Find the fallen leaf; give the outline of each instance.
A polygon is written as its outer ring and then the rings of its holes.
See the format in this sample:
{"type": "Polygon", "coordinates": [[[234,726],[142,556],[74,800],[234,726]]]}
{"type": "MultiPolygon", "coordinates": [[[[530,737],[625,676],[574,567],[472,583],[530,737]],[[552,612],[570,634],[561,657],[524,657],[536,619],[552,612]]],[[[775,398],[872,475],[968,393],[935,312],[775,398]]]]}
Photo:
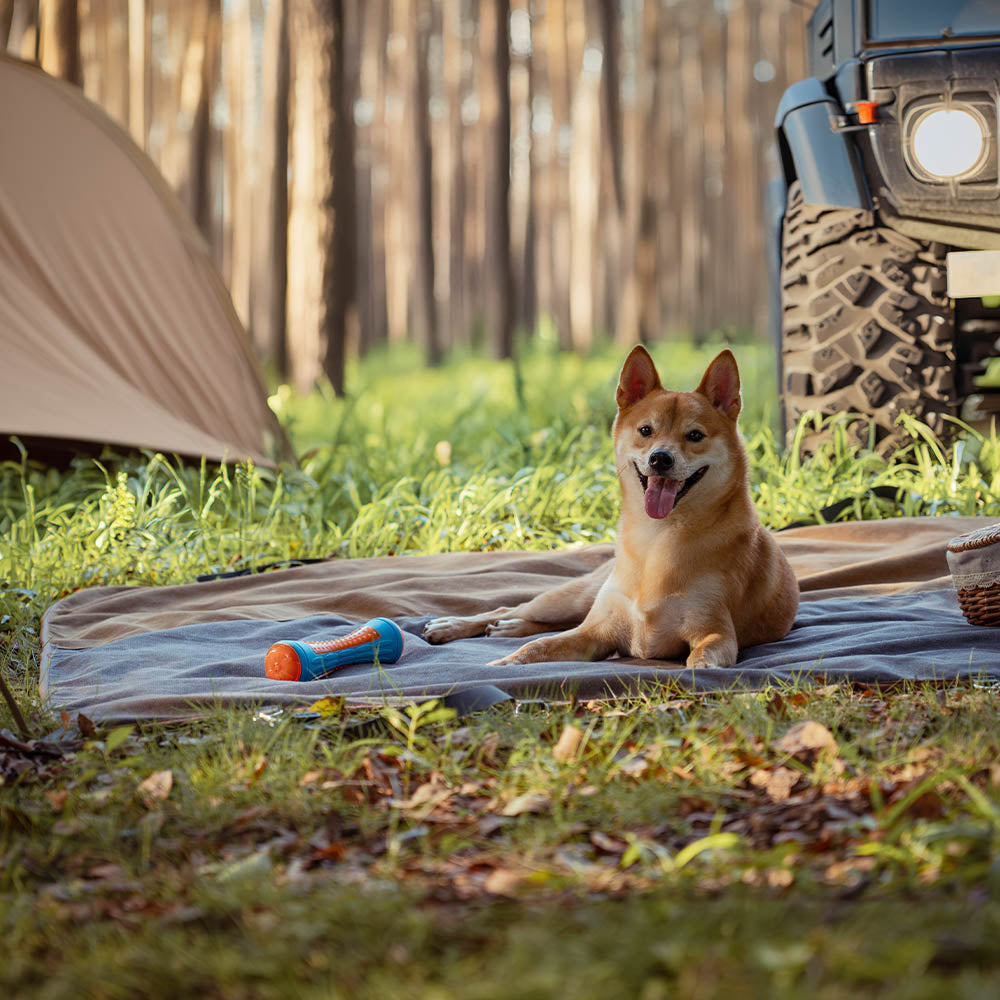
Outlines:
{"type": "Polygon", "coordinates": [[[787,868],[770,868],[765,871],[764,876],[765,883],[768,887],[775,888],[786,888],[792,885],[794,878],[792,871],[787,868]]]}
{"type": "Polygon", "coordinates": [[[163,770],[152,773],[140,783],[137,790],[140,796],[148,806],[152,806],[155,802],[165,800],[169,795],[173,785],[173,775],[171,770],[163,770]]]}
{"type": "Polygon", "coordinates": [[[62,812],[68,797],[69,792],[63,788],[58,790],[47,790],[44,794],[54,812],[62,812]]]}
{"type": "Polygon", "coordinates": [[[304,711],[318,713],[325,718],[332,718],[342,716],[346,700],[342,697],[337,697],[327,696],[316,701],[308,706],[304,711]]]}
{"type": "Polygon", "coordinates": [[[486,878],[483,885],[486,892],[496,895],[511,895],[524,883],[526,875],[523,871],[499,868],[492,871],[486,878]]]}
{"type": "Polygon", "coordinates": [[[822,724],[811,720],[807,720],[792,726],[774,745],[775,749],[794,756],[798,756],[802,754],[818,754],[825,751],[837,754],[838,746],[831,732],[822,724]]]}
{"type": "Polygon", "coordinates": [[[610,836],[598,830],[594,830],[589,833],[589,839],[595,848],[605,854],[622,855],[627,848],[627,843],[610,836]]]}
{"type": "Polygon", "coordinates": [[[53,835],[61,836],[75,836],[83,832],[86,829],[84,821],[78,817],[71,817],[70,819],[57,821],[52,828],[53,835]]]}
{"type": "Polygon", "coordinates": [[[316,848],[310,856],[309,860],[313,863],[318,863],[322,861],[341,861],[345,856],[345,846],[341,843],[335,842],[321,848],[316,848]]]}
{"type": "Polygon", "coordinates": [[[583,731],[574,725],[565,725],[559,738],[552,751],[553,758],[559,763],[568,763],[574,760],[581,744],[583,736],[583,731]]]}
{"type": "Polygon", "coordinates": [[[98,735],[97,729],[92,720],[82,713],[79,713],[77,717],[77,725],[81,735],[88,739],[96,739],[98,735]]]}
{"type": "Polygon", "coordinates": [[[127,877],[127,873],[121,865],[113,862],[104,862],[93,866],[87,871],[86,876],[91,879],[98,880],[119,880],[127,877]]]}
{"type": "Polygon", "coordinates": [[[783,767],[778,767],[770,769],[761,769],[752,773],[749,780],[751,785],[764,789],[769,798],[775,801],[783,801],[789,798],[791,791],[801,776],[799,771],[783,767]]]}
{"type": "Polygon", "coordinates": [[[649,761],[642,755],[626,759],[617,764],[617,770],[622,773],[634,778],[639,778],[649,769],[649,761]]]}
{"type": "Polygon", "coordinates": [[[494,815],[492,816],[484,816],[477,821],[477,829],[480,836],[485,837],[489,837],[508,824],[509,820],[503,817],[494,815]]]}
{"type": "Polygon", "coordinates": [[[453,794],[452,790],[435,781],[429,781],[418,786],[410,797],[404,800],[391,799],[388,804],[405,812],[419,811],[424,818],[436,808],[451,798],[453,794]]]}
{"type": "Polygon", "coordinates": [[[530,791],[518,796],[507,804],[501,811],[501,816],[516,816],[526,813],[532,813],[536,814],[544,812],[548,809],[551,803],[551,796],[545,791],[530,791]]]}

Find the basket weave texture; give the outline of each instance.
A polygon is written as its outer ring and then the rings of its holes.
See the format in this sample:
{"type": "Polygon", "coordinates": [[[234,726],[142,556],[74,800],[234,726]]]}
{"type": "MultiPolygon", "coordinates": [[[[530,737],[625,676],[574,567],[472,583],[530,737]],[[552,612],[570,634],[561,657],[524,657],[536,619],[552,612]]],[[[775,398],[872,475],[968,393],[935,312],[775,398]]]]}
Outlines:
{"type": "Polygon", "coordinates": [[[985,626],[1000,627],[1000,523],[956,537],[949,542],[947,549],[947,559],[963,614],[971,624],[985,626]]]}

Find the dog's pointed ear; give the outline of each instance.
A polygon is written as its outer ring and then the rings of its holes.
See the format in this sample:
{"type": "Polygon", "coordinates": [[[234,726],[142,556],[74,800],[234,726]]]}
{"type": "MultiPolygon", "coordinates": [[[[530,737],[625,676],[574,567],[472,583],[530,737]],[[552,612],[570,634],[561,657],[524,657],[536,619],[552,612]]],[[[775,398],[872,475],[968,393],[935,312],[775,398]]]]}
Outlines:
{"type": "Polygon", "coordinates": [[[638,344],[629,354],[623,365],[616,394],[616,399],[619,410],[626,409],[656,389],[661,388],[660,380],[653,361],[646,349],[638,344]]]}
{"type": "Polygon", "coordinates": [[[696,391],[708,398],[714,407],[734,421],[736,420],[741,410],[740,378],[735,358],[730,350],[724,349],[711,363],[705,373],[696,391]]]}

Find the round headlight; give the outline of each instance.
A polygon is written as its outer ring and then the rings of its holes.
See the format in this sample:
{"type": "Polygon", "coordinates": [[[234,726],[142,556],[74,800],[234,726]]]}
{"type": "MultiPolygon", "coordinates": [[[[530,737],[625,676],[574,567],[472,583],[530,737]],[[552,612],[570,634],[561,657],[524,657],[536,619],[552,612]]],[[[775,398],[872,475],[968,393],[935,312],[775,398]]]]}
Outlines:
{"type": "Polygon", "coordinates": [[[983,154],[985,143],[985,132],[977,117],[965,110],[941,108],[928,113],[921,117],[912,134],[912,153],[918,165],[930,175],[943,179],[957,177],[969,172],[978,164],[983,154]]]}

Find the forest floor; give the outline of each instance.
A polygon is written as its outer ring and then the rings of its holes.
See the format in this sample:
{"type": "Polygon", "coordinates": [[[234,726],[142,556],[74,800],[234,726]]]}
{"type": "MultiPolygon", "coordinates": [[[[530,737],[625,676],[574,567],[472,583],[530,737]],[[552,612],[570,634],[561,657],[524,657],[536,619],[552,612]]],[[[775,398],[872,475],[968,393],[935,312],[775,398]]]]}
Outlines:
{"type": "MultiPolygon", "coordinates": [[[[617,507],[609,440],[617,351],[580,359],[537,350],[519,368],[465,357],[426,373],[404,351],[356,367],[348,400],[279,391],[272,400],[303,456],[300,468],[198,467],[151,455],[80,460],[62,472],[24,461],[0,467],[0,668],[20,711],[0,702],[0,983],[12,997],[555,997],[994,997],[1000,990],[1000,691],[988,685],[914,686],[892,690],[818,684],[698,697],[664,685],[622,701],[520,701],[457,720],[438,704],[364,711],[329,700],[302,711],[216,710],[184,723],[103,726],[39,702],[39,617],[52,602],[83,585],[186,583],[197,575],[299,556],[360,556],[486,548],[542,548],[613,538],[617,507]],[[363,717],[382,722],[362,739],[349,727],[363,717]]],[[[915,425],[917,443],[888,461],[853,446],[841,425],[820,455],[804,461],[778,447],[771,424],[776,409],[766,347],[737,344],[746,401],[744,425],[760,515],[775,529],[880,482],[901,488],[898,506],[870,496],[856,502],[853,516],[1000,514],[1000,448],[996,439],[968,433],[946,447],[915,425]]],[[[676,388],[691,388],[718,347],[659,346],[654,355],[676,388]]]]}

